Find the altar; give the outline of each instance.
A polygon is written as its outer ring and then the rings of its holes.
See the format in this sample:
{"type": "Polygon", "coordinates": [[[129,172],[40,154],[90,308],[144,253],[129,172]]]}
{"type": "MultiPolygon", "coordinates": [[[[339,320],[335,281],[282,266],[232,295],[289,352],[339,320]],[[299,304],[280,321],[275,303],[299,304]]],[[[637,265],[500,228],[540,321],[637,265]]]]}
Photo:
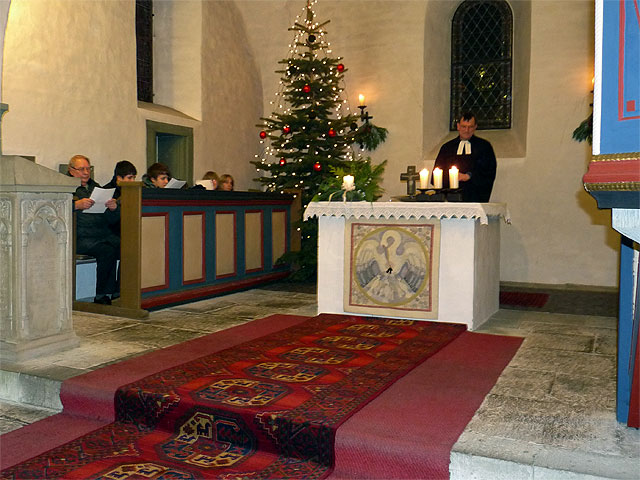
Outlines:
{"type": "Polygon", "coordinates": [[[417,202],[311,202],[304,213],[305,220],[314,216],[319,218],[318,263],[318,313],[350,313],[406,319],[415,319],[466,324],[470,330],[475,330],[499,309],[500,253],[500,222],[510,222],[506,204],[495,203],[417,202]]]}

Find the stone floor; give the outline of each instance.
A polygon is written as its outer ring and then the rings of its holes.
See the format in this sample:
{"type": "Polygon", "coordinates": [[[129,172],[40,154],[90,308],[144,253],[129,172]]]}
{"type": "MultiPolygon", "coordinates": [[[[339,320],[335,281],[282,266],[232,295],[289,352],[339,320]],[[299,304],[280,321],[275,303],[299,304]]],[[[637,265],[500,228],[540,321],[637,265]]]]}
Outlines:
{"type": "MultiPolygon", "coordinates": [[[[452,479],[532,479],[590,479],[605,478],[640,479],[640,432],[617,423],[615,419],[616,317],[610,316],[563,313],[534,310],[514,310],[500,309],[479,331],[484,333],[521,336],[525,341],[460,438],[452,453],[452,479]]],[[[0,378],[0,433],[7,432],[57,412],[61,407],[58,396],[60,382],[75,375],[154,350],[275,313],[316,315],[316,301],[312,286],[293,288],[289,283],[270,286],[153,312],[148,320],[140,321],[74,311],[73,320],[81,345],[66,352],[16,364],[3,363],[0,378]]],[[[610,312],[611,308],[593,309],[598,312],[610,312]]]]}

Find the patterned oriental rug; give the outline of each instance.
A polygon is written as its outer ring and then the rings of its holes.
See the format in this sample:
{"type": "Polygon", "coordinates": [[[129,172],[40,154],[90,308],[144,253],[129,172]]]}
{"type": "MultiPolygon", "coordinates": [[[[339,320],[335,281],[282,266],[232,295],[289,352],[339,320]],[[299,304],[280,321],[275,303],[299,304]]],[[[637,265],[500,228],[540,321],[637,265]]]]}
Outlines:
{"type": "Polygon", "coordinates": [[[219,479],[262,478],[318,479],[331,474],[335,460],[334,443],[337,427],[396,381],[464,332],[465,325],[322,314],[300,324],[154,374],[118,389],[115,396],[116,421],[1,472],[1,478],[102,478],[106,479],[137,478],[172,479],[215,478],[219,479]]]}

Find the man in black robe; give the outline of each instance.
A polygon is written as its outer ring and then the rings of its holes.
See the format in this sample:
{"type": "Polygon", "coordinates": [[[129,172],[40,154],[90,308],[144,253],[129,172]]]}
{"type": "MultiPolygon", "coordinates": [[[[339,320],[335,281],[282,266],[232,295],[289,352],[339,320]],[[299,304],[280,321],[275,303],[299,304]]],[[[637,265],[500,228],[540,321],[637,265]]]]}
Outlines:
{"type": "Polygon", "coordinates": [[[464,113],[457,122],[458,137],[444,144],[441,148],[436,159],[434,168],[440,168],[443,172],[443,188],[449,188],[449,169],[455,165],[459,171],[459,186],[462,196],[462,202],[489,202],[492,189],[496,174],[496,158],[491,144],[487,141],[474,135],[477,125],[475,116],[471,113],[464,113]]]}

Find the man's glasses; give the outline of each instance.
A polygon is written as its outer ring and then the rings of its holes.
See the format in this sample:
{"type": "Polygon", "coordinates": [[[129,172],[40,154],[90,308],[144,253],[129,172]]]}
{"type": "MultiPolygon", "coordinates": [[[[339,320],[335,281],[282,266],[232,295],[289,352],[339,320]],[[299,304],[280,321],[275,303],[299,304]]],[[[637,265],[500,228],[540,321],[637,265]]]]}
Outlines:
{"type": "Polygon", "coordinates": [[[91,171],[91,167],[69,167],[69,168],[74,170],[86,172],[90,172],[91,171]]]}

